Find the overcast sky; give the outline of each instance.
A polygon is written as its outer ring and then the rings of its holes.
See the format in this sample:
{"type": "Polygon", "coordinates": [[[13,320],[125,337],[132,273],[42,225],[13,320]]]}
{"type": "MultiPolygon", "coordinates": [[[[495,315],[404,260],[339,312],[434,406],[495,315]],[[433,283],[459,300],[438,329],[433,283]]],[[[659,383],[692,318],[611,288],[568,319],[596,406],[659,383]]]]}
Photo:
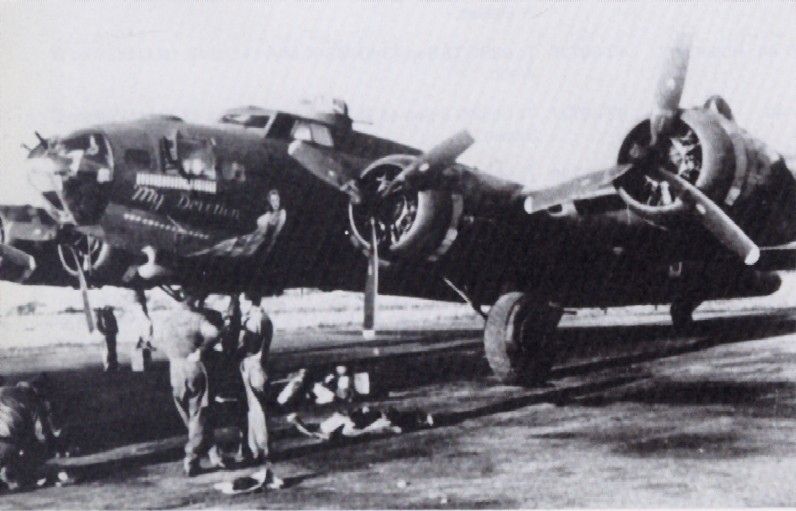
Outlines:
{"type": "Polygon", "coordinates": [[[677,31],[688,27],[696,32],[683,104],[698,104],[713,92],[725,95],[742,125],[784,152],[796,152],[796,3],[734,4],[518,3],[379,3],[87,2],[1,3],[0,15],[0,202],[29,202],[35,194],[25,192],[20,143],[34,144],[33,130],[50,135],[105,121],[132,119],[148,113],[174,113],[194,122],[213,122],[225,108],[247,104],[280,107],[317,94],[346,99],[353,118],[374,123],[359,128],[424,148],[462,128],[469,129],[477,141],[461,160],[532,187],[548,185],[593,168],[611,165],[624,133],[649,111],[662,53],[677,31]]]}

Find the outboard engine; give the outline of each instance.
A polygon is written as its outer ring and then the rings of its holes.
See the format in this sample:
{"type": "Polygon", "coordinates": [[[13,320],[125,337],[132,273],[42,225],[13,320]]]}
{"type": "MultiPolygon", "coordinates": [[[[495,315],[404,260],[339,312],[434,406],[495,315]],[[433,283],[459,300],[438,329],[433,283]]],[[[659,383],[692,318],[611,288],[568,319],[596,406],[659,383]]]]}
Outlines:
{"type": "MultiPolygon", "coordinates": [[[[722,203],[727,196],[737,172],[738,160],[735,153],[746,154],[742,139],[734,140],[723,124],[732,123],[709,109],[682,110],[664,140],[658,143],[663,147],[647,165],[657,166],[678,175],[698,188],[715,202],[722,203]]],[[[657,225],[666,225],[682,217],[686,206],[670,191],[667,182],[657,180],[648,172],[629,172],[615,182],[619,194],[633,212],[657,225]]],[[[623,164],[632,162],[638,158],[638,152],[649,146],[651,138],[650,121],[644,120],[634,127],[622,142],[618,157],[618,163],[623,164]]]]}

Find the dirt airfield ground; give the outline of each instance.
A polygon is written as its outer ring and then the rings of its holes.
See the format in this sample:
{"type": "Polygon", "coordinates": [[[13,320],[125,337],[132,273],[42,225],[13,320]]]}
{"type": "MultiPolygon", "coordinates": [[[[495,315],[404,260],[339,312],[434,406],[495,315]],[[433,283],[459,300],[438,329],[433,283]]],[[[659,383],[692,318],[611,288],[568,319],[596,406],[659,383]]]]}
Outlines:
{"type": "MultiPolygon", "coordinates": [[[[353,327],[357,312],[348,323],[301,328],[291,324],[292,304],[275,314],[279,329],[271,369],[276,380],[298,367],[327,368],[339,363],[370,372],[374,393],[370,405],[431,412],[435,418],[434,428],[399,435],[323,444],[298,436],[279,412],[273,422],[276,468],[288,485],[283,490],[228,497],[211,488],[214,483],[251,472],[243,468],[184,478],[181,473],[182,427],[170,401],[165,363],[159,359],[154,372],[105,374],[99,371],[99,343],[80,334],[79,314],[44,313],[0,318],[0,374],[12,381],[46,369],[58,384],[58,398],[77,456],[50,461],[51,470],[65,470],[78,480],[76,484],[1,495],[0,508],[260,508],[446,508],[758,506],[796,505],[796,298],[792,283],[771,300],[705,304],[692,334],[674,336],[664,309],[642,308],[566,316],[558,335],[560,355],[548,385],[530,389],[500,385],[489,373],[480,343],[481,320],[460,306],[384,300],[384,330],[375,341],[362,341],[353,327]]],[[[299,412],[309,420],[330,414],[331,408],[308,407],[299,412]]],[[[329,299],[343,316],[349,313],[345,296],[329,299]]],[[[134,324],[134,316],[124,311],[121,328],[134,324]]],[[[128,340],[123,338],[121,362],[127,363],[128,340]]],[[[229,440],[231,429],[223,428],[219,436],[229,440]]],[[[275,309],[294,298],[273,303],[275,309]]]]}

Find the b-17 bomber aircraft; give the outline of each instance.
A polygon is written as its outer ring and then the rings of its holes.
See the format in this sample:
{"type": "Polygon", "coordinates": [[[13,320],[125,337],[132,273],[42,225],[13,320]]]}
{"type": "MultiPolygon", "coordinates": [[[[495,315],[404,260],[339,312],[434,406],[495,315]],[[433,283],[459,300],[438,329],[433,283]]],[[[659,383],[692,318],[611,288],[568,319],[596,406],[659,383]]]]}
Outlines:
{"type": "Polygon", "coordinates": [[[771,294],[781,284],[774,270],[796,268],[796,180],[781,156],[739,127],[728,104],[716,95],[695,108],[679,107],[688,61],[688,49],[680,46],[671,53],[658,81],[652,114],[630,130],[619,149],[617,165],[548,189],[533,190],[455,161],[474,141],[463,131],[424,151],[355,131],[345,103],[336,100],[330,108],[293,112],[254,107],[229,110],[213,125],[192,124],[170,115],[92,127],[58,138],[41,138],[29,155],[31,182],[40,183],[48,208],[8,207],[1,208],[0,271],[5,279],[44,284],[91,286],[113,285],[141,289],[160,286],[179,299],[211,293],[273,295],[292,287],[365,291],[365,330],[372,330],[376,292],[441,300],[465,300],[486,317],[484,336],[486,356],[496,375],[506,383],[530,383],[545,379],[555,348],[550,338],[565,308],[670,303],[674,327],[687,327],[694,310],[703,300],[771,294]]]}

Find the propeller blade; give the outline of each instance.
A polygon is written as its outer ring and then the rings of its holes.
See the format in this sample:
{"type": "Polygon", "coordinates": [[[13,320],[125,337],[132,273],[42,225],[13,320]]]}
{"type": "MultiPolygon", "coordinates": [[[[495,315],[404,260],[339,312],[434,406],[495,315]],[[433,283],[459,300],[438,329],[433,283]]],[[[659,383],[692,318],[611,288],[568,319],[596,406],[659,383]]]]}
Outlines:
{"type": "Polygon", "coordinates": [[[422,155],[415,163],[418,171],[422,172],[426,172],[432,167],[451,164],[465,151],[475,142],[472,136],[466,131],[461,131],[437,145],[422,155]]]}
{"type": "Polygon", "coordinates": [[[87,325],[89,332],[92,333],[95,327],[93,317],[90,306],[88,294],[88,288],[87,283],[81,262],[74,249],[70,246],[70,250],[74,259],[77,270],[79,283],[87,325]]]}
{"type": "Polygon", "coordinates": [[[375,338],[375,315],[376,301],[378,294],[378,271],[379,267],[378,244],[375,219],[371,217],[371,247],[369,256],[364,298],[363,338],[370,339],[375,338]]]}
{"type": "Polygon", "coordinates": [[[357,202],[359,202],[359,191],[353,181],[355,177],[355,172],[338,159],[334,157],[333,153],[325,151],[310,143],[296,140],[288,146],[288,154],[295,159],[307,170],[323,181],[349,195],[357,202]]]}
{"type": "Polygon", "coordinates": [[[655,90],[654,107],[651,117],[651,125],[652,145],[656,143],[660,136],[665,135],[671,127],[671,122],[677,112],[682,94],[687,73],[690,54],[690,37],[681,34],[679,39],[668,53],[655,90]]]}
{"type": "Polygon", "coordinates": [[[524,197],[523,207],[528,214],[532,214],[558,204],[587,196],[599,189],[610,184],[614,181],[628,172],[634,166],[630,164],[624,164],[597,171],[546,189],[521,192],[524,197]]]}
{"type": "Polygon", "coordinates": [[[466,131],[461,131],[448,138],[425,153],[416,158],[414,162],[408,166],[397,176],[393,180],[385,189],[382,193],[383,197],[393,192],[404,183],[419,174],[423,174],[432,169],[448,166],[455,162],[456,159],[474,143],[472,136],[466,131]]]}
{"type": "Polygon", "coordinates": [[[683,202],[694,210],[700,223],[717,238],[719,242],[742,259],[746,265],[751,266],[758,262],[760,255],[760,249],[748,236],[718,205],[705,195],[696,187],[677,175],[661,169],[657,173],[661,179],[668,183],[671,189],[677,194],[683,202]]]}

